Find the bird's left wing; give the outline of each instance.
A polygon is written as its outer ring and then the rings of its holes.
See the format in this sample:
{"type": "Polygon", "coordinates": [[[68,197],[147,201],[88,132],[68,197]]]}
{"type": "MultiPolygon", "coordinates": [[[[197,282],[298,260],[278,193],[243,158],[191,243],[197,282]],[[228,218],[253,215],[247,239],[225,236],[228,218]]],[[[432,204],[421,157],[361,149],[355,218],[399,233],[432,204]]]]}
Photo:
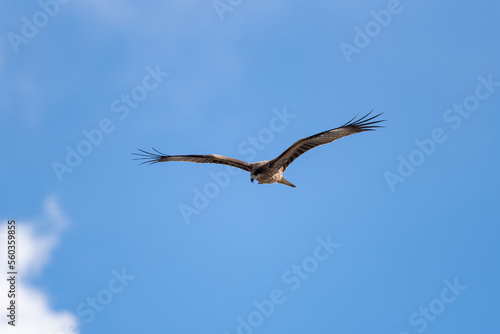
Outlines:
{"type": "Polygon", "coordinates": [[[138,156],[135,160],[144,160],[143,163],[147,163],[152,164],[160,162],[171,161],[183,161],[199,163],[211,163],[228,165],[234,167],[242,169],[247,171],[251,171],[253,164],[236,159],[220,155],[215,154],[203,155],[167,155],[162,153],[158,151],[153,148],[156,153],[149,152],[139,149],[140,153],[132,153],[138,156]]]}
{"type": "Polygon", "coordinates": [[[270,165],[274,168],[284,168],[283,171],[298,157],[309,150],[315,147],[332,142],[346,136],[365,131],[371,131],[380,126],[375,124],[385,121],[376,119],[382,114],[379,114],[371,117],[367,117],[371,114],[371,112],[357,120],[354,118],[340,127],[322,132],[309,137],[303,138],[297,141],[286,150],[278,157],[270,161],[270,165]]]}

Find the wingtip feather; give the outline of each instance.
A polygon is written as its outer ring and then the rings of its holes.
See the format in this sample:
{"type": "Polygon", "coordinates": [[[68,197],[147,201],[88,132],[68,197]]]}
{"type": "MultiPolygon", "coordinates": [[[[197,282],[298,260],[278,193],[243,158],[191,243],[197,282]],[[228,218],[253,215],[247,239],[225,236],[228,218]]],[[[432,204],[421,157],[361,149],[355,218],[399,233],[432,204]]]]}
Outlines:
{"type": "Polygon", "coordinates": [[[142,162],[138,164],[140,165],[147,164],[151,165],[160,162],[162,158],[168,157],[169,156],[159,151],[154,148],[151,149],[156,152],[158,153],[154,153],[143,150],[138,148],[138,151],[142,152],[140,153],[135,152],[131,154],[138,156],[132,160],[145,160],[142,162]]]}

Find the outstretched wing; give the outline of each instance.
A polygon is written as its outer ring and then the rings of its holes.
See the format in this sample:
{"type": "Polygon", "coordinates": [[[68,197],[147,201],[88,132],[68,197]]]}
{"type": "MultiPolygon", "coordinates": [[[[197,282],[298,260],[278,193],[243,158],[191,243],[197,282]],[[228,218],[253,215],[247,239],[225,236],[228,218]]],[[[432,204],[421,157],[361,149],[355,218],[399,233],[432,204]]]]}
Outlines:
{"type": "Polygon", "coordinates": [[[364,131],[371,131],[380,126],[375,124],[385,121],[376,119],[380,114],[368,118],[371,112],[356,121],[355,117],[340,127],[322,132],[309,137],[303,138],[297,141],[286,150],[278,157],[270,161],[271,168],[284,168],[283,171],[298,157],[309,150],[315,147],[332,142],[340,138],[364,131]]]}
{"type": "Polygon", "coordinates": [[[140,153],[132,153],[138,157],[133,160],[144,160],[143,163],[147,163],[152,164],[160,162],[171,161],[185,161],[199,163],[207,163],[222,164],[231,166],[236,167],[242,169],[246,171],[251,171],[252,164],[240,160],[227,157],[220,155],[213,154],[207,155],[167,155],[160,152],[153,148],[156,153],[149,152],[139,149],[140,153]]]}

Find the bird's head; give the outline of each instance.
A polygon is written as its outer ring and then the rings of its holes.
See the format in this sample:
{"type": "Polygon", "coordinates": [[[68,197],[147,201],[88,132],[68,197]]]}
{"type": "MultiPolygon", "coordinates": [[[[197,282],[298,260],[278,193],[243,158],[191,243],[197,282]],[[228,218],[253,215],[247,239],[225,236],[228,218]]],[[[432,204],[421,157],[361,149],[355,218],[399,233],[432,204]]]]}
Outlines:
{"type": "Polygon", "coordinates": [[[259,180],[260,175],[261,175],[265,173],[265,168],[263,167],[259,167],[251,172],[250,177],[251,177],[251,181],[253,184],[254,180],[260,181],[259,180]]]}
{"type": "Polygon", "coordinates": [[[250,176],[252,184],[257,178],[257,175],[256,174],[252,172],[250,176]]]}

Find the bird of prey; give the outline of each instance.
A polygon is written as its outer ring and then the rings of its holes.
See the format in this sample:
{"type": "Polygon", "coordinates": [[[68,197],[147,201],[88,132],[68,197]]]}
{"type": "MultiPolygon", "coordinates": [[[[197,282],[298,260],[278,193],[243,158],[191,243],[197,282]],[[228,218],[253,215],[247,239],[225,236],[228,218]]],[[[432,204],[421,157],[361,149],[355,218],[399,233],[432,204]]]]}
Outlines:
{"type": "Polygon", "coordinates": [[[132,153],[138,156],[135,160],[145,160],[142,162],[152,164],[160,162],[173,161],[185,161],[199,163],[209,163],[229,165],[250,172],[251,182],[257,180],[259,184],[264,184],[279,183],[293,187],[297,187],[283,177],[283,173],[290,164],[298,157],[312,148],[329,143],[346,136],[365,131],[372,131],[381,125],[375,125],[386,120],[377,119],[381,114],[369,117],[370,113],[356,120],[355,117],[340,127],[329,130],[301,139],[297,141],[277,157],[271,160],[261,161],[253,163],[246,162],[236,159],[216,154],[202,155],[167,155],[160,152],[153,148],[156,153],[149,152],[139,149],[140,153],[132,153]]]}

